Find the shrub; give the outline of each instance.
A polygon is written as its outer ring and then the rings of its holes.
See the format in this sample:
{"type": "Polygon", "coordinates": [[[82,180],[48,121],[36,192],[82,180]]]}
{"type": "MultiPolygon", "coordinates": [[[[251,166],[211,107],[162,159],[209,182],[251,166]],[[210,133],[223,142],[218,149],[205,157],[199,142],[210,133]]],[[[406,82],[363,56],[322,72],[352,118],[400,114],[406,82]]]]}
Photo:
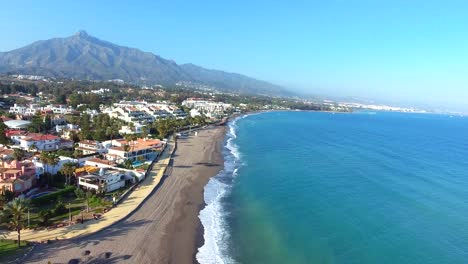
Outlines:
{"type": "Polygon", "coordinates": [[[39,218],[41,219],[40,224],[44,226],[47,226],[52,215],[52,212],[49,210],[43,210],[39,211],[39,218]]]}
{"type": "Polygon", "coordinates": [[[65,205],[62,201],[60,201],[55,205],[54,210],[54,214],[57,215],[61,215],[67,212],[67,209],[65,205]]]}
{"type": "Polygon", "coordinates": [[[75,191],[76,187],[74,186],[67,186],[67,187],[63,189],[56,192],[50,193],[37,198],[32,199],[31,201],[36,205],[43,205],[48,203],[57,201],[57,198],[66,194],[72,193],[75,191]]]}
{"type": "Polygon", "coordinates": [[[74,190],[75,195],[78,199],[82,199],[86,198],[86,193],[80,188],[76,188],[75,192],[74,190]]]}

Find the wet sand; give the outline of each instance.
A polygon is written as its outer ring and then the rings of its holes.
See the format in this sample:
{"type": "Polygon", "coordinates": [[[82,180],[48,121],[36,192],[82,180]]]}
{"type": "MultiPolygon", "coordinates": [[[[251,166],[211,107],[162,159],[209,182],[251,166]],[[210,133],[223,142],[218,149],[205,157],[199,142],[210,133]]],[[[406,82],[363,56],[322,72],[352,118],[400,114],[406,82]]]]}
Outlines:
{"type": "Polygon", "coordinates": [[[156,190],[141,206],[138,210],[122,221],[97,233],[81,238],[57,242],[47,245],[38,245],[24,263],[84,263],[173,263],[182,264],[195,262],[195,255],[200,242],[201,225],[198,216],[200,209],[204,206],[203,193],[204,187],[210,178],[218,173],[223,167],[222,148],[225,132],[225,127],[216,127],[197,132],[198,136],[192,136],[186,139],[179,139],[177,147],[162,183],[156,190]]]}

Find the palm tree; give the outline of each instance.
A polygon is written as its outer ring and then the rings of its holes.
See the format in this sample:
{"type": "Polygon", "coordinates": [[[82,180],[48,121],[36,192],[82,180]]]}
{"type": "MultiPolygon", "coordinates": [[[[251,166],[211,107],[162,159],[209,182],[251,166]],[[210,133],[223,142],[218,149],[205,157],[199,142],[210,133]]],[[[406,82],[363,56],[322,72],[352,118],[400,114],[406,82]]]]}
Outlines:
{"type": "Polygon", "coordinates": [[[1,212],[3,220],[8,223],[9,227],[17,231],[18,241],[18,247],[20,247],[21,231],[24,227],[25,217],[29,208],[29,200],[22,198],[16,198],[4,207],[2,212],[1,212]]]}
{"type": "Polygon", "coordinates": [[[77,165],[71,162],[68,162],[64,164],[63,165],[60,170],[61,173],[66,176],[66,184],[70,185],[71,181],[71,177],[75,171],[77,165]]]}
{"type": "Polygon", "coordinates": [[[169,129],[169,121],[166,119],[160,119],[156,124],[156,128],[160,137],[165,138],[167,134],[169,129]]]}
{"type": "Polygon", "coordinates": [[[136,134],[126,134],[124,138],[125,138],[125,139],[131,146],[132,153],[134,150],[135,143],[134,141],[138,138],[136,134]]]}
{"type": "Polygon", "coordinates": [[[48,152],[43,151],[43,153],[42,151],[39,158],[42,163],[43,163],[44,167],[44,173],[48,173],[48,165],[50,164],[49,161],[50,161],[48,152]]]}
{"type": "Polygon", "coordinates": [[[126,143],[123,147],[124,151],[127,152],[130,150],[130,146],[127,144],[126,143]]]}
{"type": "Polygon", "coordinates": [[[14,159],[14,160],[18,161],[22,161],[24,159],[25,155],[25,151],[23,149],[15,148],[13,153],[12,155],[14,159]]]}
{"type": "Polygon", "coordinates": [[[141,130],[142,132],[141,131],[142,138],[146,138],[147,137],[149,133],[149,129],[147,125],[146,125],[144,126],[143,126],[141,130]]]}
{"type": "Polygon", "coordinates": [[[87,212],[89,212],[90,206],[90,199],[94,197],[92,196],[94,196],[92,192],[88,191],[88,193],[87,191],[85,195],[87,210],[86,208],[87,212]]]}
{"type": "Polygon", "coordinates": [[[139,137],[135,134],[133,134],[130,136],[130,140],[131,139],[133,144],[132,145],[132,152],[134,151],[135,143],[135,142],[138,138],[139,137]]]}
{"type": "Polygon", "coordinates": [[[128,125],[129,129],[133,132],[135,132],[135,124],[132,122],[131,121],[128,125]]]}
{"type": "Polygon", "coordinates": [[[124,162],[124,164],[125,168],[130,169],[134,168],[133,167],[132,161],[130,159],[126,159],[124,162]]]}
{"type": "Polygon", "coordinates": [[[117,124],[114,122],[106,129],[106,133],[109,137],[110,136],[111,145],[112,145],[114,137],[118,132],[119,129],[117,124]]]}
{"type": "Polygon", "coordinates": [[[49,210],[43,210],[39,211],[38,215],[41,220],[41,224],[44,226],[47,226],[52,215],[52,212],[49,210]]]}
{"type": "Polygon", "coordinates": [[[49,152],[49,166],[50,164],[53,168],[54,167],[58,164],[60,160],[59,156],[55,153],[53,152],[49,152]]]}
{"type": "Polygon", "coordinates": [[[57,154],[53,152],[49,152],[49,164],[53,166],[55,166],[59,163],[60,159],[58,155],[57,154]]]}
{"type": "Polygon", "coordinates": [[[81,158],[83,155],[83,151],[80,149],[75,149],[73,154],[75,158],[81,158]]]}
{"type": "MultiPolygon", "coordinates": [[[[41,151],[40,158],[41,161],[44,165],[44,173],[50,174],[49,169],[49,165],[54,166],[58,164],[60,160],[59,156],[55,153],[51,152],[47,152],[43,151],[42,153],[41,151]]],[[[50,184],[50,178],[48,175],[48,184],[50,184]]]]}

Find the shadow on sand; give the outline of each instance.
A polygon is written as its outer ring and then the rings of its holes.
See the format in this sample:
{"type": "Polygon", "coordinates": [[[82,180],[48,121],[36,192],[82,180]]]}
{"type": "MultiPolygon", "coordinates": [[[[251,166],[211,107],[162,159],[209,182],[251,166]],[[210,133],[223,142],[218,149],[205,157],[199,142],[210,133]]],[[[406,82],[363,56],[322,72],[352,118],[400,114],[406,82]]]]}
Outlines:
{"type": "Polygon", "coordinates": [[[70,261],[65,263],[116,263],[120,260],[125,259],[129,259],[131,255],[119,256],[117,255],[111,258],[110,256],[114,255],[115,252],[107,252],[94,257],[92,254],[93,247],[104,241],[112,241],[116,237],[123,235],[141,226],[153,222],[148,220],[137,220],[135,221],[124,221],[93,234],[80,238],[51,242],[51,244],[42,244],[37,246],[27,260],[30,261],[46,261],[48,256],[55,255],[56,253],[70,249],[83,249],[79,256],[71,256],[70,261]],[[90,254],[85,254],[87,250],[90,254]]]}

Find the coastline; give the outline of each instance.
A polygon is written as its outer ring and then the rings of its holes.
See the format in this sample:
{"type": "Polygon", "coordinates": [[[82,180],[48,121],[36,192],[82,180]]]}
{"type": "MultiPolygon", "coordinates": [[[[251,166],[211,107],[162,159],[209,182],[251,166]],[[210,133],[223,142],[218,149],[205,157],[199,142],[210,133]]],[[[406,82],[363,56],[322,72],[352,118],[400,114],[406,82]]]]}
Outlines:
{"type": "Polygon", "coordinates": [[[87,262],[152,263],[191,263],[195,261],[195,256],[201,243],[200,236],[203,232],[200,220],[198,216],[204,205],[204,188],[210,178],[218,174],[223,168],[223,157],[222,152],[226,126],[211,126],[198,131],[198,136],[192,135],[188,138],[178,138],[177,146],[164,176],[161,184],[136,211],[122,221],[96,233],[74,239],[62,240],[49,244],[39,244],[22,263],[43,263],[48,260],[54,263],[66,263],[77,260],[87,262]],[[89,255],[84,255],[83,251],[89,251],[89,255]]]}
{"type": "MultiPolygon", "coordinates": [[[[204,189],[210,179],[218,174],[223,168],[223,156],[222,152],[224,139],[226,134],[226,126],[217,126],[204,131],[215,131],[211,136],[211,141],[203,153],[199,153],[202,160],[205,166],[193,169],[189,172],[193,175],[191,182],[182,189],[181,194],[176,201],[175,211],[173,216],[173,220],[166,226],[165,230],[166,236],[162,239],[168,241],[167,248],[162,248],[158,250],[169,250],[169,263],[194,263],[199,264],[196,258],[197,251],[204,243],[204,228],[200,220],[199,215],[200,211],[203,210],[206,205],[204,198],[204,189]],[[215,166],[210,165],[215,163],[215,166]]],[[[177,157],[174,157],[174,165],[177,161],[177,157]]],[[[176,155],[179,149],[176,149],[176,155]]]]}

